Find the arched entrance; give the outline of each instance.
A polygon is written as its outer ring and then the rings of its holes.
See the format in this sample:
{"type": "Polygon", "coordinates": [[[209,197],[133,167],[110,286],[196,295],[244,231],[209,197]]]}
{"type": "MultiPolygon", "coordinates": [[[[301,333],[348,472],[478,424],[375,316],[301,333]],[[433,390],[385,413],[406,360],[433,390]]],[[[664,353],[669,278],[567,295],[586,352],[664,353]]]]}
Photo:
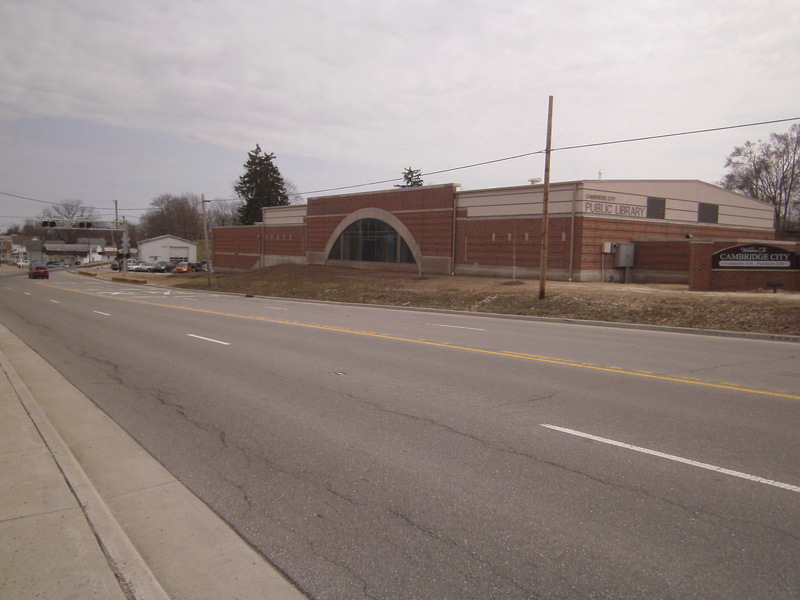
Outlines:
{"type": "Polygon", "coordinates": [[[392,214],[380,209],[367,208],[356,211],[343,220],[334,231],[329,240],[325,252],[326,260],[412,264],[418,264],[422,261],[419,248],[405,225],[392,214]]]}

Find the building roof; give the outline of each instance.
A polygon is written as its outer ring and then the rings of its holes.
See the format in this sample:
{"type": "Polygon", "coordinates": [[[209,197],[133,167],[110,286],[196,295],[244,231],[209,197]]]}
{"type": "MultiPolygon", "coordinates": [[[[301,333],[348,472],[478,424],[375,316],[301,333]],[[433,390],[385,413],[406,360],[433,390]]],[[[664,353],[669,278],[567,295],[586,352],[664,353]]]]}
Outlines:
{"type": "Polygon", "coordinates": [[[76,253],[74,252],[86,253],[90,248],[94,249],[102,244],[76,244],[54,243],[47,241],[43,243],[43,249],[48,252],[76,253]]]}
{"type": "Polygon", "coordinates": [[[169,239],[176,240],[189,244],[196,245],[196,243],[173,235],[163,235],[144,240],[140,240],[138,243],[139,246],[140,244],[152,242],[169,238],[169,239]]]}

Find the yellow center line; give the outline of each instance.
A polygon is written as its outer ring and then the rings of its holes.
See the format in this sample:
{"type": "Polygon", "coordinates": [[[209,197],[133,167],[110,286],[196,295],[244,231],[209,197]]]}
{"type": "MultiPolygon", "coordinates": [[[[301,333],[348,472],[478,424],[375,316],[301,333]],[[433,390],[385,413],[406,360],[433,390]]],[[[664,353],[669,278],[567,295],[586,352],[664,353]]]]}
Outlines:
{"type": "Polygon", "coordinates": [[[198,308],[169,305],[144,300],[119,297],[62,287],[48,283],[43,285],[66,291],[92,296],[164,308],[181,310],[226,317],[255,320],[262,322],[359,335],[382,339],[425,345],[429,346],[526,360],[544,363],[645,378],[670,382],[784,398],[800,400],[800,395],[778,391],[749,388],[734,384],[707,382],[690,378],[659,375],[654,373],[585,363],[550,357],[507,351],[496,351],[418,339],[400,337],[388,334],[323,325],[305,323],[259,316],[251,316],[233,313],[228,313],[198,308]]]}

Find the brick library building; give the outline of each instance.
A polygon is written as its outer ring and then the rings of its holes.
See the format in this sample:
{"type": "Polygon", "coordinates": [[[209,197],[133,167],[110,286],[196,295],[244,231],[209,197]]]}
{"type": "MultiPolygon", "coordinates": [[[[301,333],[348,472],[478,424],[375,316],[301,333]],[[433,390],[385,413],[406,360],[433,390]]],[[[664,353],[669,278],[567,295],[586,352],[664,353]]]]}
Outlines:
{"type": "MultiPolygon", "coordinates": [[[[464,191],[455,183],[309,198],[307,204],[264,208],[262,222],[249,226],[222,227],[213,229],[215,270],[242,271],[285,263],[342,266],[365,269],[403,270],[423,274],[477,275],[538,279],[542,258],[545,190],[543,184],[464,191]]],[[[799,243],[775,241],[773,206],[698,180],[585,180],[550,184],[547,205],[547,279],[566,281],[610,281],[634,283],[681,283],[697,290],[757,289],[770,285],[788,290],[800,290],[798,260],[799,243]]]]}

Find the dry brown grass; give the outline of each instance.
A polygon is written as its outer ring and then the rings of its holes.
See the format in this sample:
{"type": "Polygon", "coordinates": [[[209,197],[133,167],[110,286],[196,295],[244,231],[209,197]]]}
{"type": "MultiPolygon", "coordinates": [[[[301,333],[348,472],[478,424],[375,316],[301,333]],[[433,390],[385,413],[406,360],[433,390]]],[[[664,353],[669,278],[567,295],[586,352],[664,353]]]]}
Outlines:
{"type": "Polygon", "coordinates": [[[780,291],[777,295],[765,290],[742,293],[689,292],[684,285],[547,282],[545,299],[538,300],[539,281],[481,277],[433,275],[423,277],[413,274],[313,266],[283,265],[238,274],[214,274],[209,289],[207,273],[184,275],[137,274],[162,285],[264,296],[441,309],[683,327],[716,330],[751,332],[800,336],[800,293],[780,291]]]}

